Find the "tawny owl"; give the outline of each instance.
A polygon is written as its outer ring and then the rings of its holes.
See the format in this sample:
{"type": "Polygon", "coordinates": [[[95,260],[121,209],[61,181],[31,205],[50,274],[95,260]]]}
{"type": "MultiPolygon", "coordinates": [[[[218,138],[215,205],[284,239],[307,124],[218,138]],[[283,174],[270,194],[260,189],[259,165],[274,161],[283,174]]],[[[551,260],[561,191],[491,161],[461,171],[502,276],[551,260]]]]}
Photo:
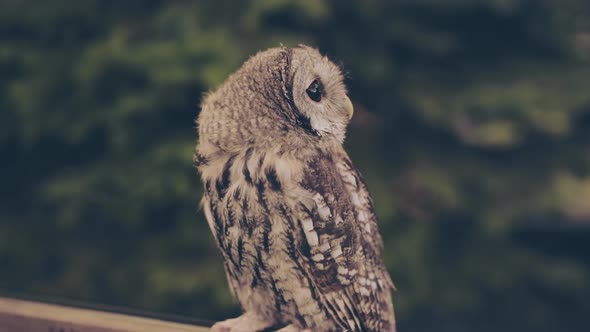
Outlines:
{"type": "Polygon", "coordinates": [[[342,145],[346,128],[353,111],[339,68],[313,48],[301,45],[294,48],[280,47],[261,52],[251,58],[216,90],[205,97],[197,120],[199,139],[194,160],[204,182],[203,210],[224,260],[224,266],[231,289],[244,311],[240,317],[216,323],[213,331],[259,331],[272,327],[286,326],[280,331],[396,331],[391,292],[394,287],[381,257],[383,246],[371,200],[362,177],[350,160],[342,145]]]}

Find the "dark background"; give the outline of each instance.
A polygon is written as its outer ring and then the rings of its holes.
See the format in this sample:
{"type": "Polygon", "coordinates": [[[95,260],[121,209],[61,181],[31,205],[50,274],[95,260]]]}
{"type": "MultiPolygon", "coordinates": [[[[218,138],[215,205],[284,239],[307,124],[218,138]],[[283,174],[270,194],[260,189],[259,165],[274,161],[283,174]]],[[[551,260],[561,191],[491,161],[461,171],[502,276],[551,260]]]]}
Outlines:
{"type": "Polygon", "coordinates": [[[194,122],[202,93],[218,85],[249,56],[268,47],[309,43],[343,65],[356,111],[345,146],[364,174],[374,198],[386,244],[386,261],[398,288],[395,297],[400,331],[587,331],[590,321],[590,3],[584,0],[536,1],[503,0],[485,1],[171,1],[54,0],[48,1],[1,0],[0,9],[0,290],[120,306],[215,320],[237,314],[226,284],[221,262],[197,202],[201,195],[201,184],[191,162],[197,137],[194,122]]]}

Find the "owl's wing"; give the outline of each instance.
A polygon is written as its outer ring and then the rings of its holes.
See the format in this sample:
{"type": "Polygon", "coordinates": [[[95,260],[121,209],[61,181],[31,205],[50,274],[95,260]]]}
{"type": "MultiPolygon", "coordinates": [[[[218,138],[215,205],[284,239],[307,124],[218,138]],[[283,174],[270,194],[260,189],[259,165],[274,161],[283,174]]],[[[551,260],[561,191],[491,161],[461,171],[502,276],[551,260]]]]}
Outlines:
{"type": "Polygon", "coordinates": [[[328,316],[343,328],[349,331],[394,331],[394,316],[391,301],[391,292],[393,285],[381,257],[382,245],[371,200],[360,174],[354,167],[345,152],[341,152],[334,154],[321,154],[307,165],[301,185],[310,199],[303,199],[296,214],[303,240],[299,249],[304,269],[316,290],[328,316]]]}

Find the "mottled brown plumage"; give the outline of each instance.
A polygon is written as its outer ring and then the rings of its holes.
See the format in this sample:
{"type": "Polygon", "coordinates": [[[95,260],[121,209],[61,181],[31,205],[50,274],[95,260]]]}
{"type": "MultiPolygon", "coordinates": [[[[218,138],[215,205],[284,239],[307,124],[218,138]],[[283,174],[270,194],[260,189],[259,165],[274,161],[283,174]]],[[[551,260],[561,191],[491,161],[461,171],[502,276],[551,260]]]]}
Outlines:
{"type": "Polygon", "coordinates": [[[282,331],[396,331],[391,295],[393,285],[382,260],[382,242],[371,200],[363,180],[342,147],[346,126],[352,113],[352,105],[348,99],[339,68],[312,48],[302,45],[295,48],[276,48],[259,53],[250,59],[215,91],[204,98],[198,120],[199,140],[194,159],[205,186],[202,205],[209,225],[224,259],[224,265],[231,289],[244,311],[243,316],[218,323],[212,328],[217,331],[260,331],[273,326],[287,325],[282,331]]]}

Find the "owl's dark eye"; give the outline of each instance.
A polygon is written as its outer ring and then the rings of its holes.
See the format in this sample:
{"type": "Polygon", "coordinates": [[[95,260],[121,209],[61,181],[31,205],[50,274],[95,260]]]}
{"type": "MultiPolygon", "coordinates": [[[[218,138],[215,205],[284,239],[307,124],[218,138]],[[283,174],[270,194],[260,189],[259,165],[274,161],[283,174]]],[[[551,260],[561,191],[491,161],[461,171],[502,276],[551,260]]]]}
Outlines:
{"type": "Polygon", "coordinates": [[[316,102],[320,101],[323,95],[323,87],[320,81],[316,80],[314,80],[306,90],[306,92],[310,99],[311,99],[316,102]]]}

